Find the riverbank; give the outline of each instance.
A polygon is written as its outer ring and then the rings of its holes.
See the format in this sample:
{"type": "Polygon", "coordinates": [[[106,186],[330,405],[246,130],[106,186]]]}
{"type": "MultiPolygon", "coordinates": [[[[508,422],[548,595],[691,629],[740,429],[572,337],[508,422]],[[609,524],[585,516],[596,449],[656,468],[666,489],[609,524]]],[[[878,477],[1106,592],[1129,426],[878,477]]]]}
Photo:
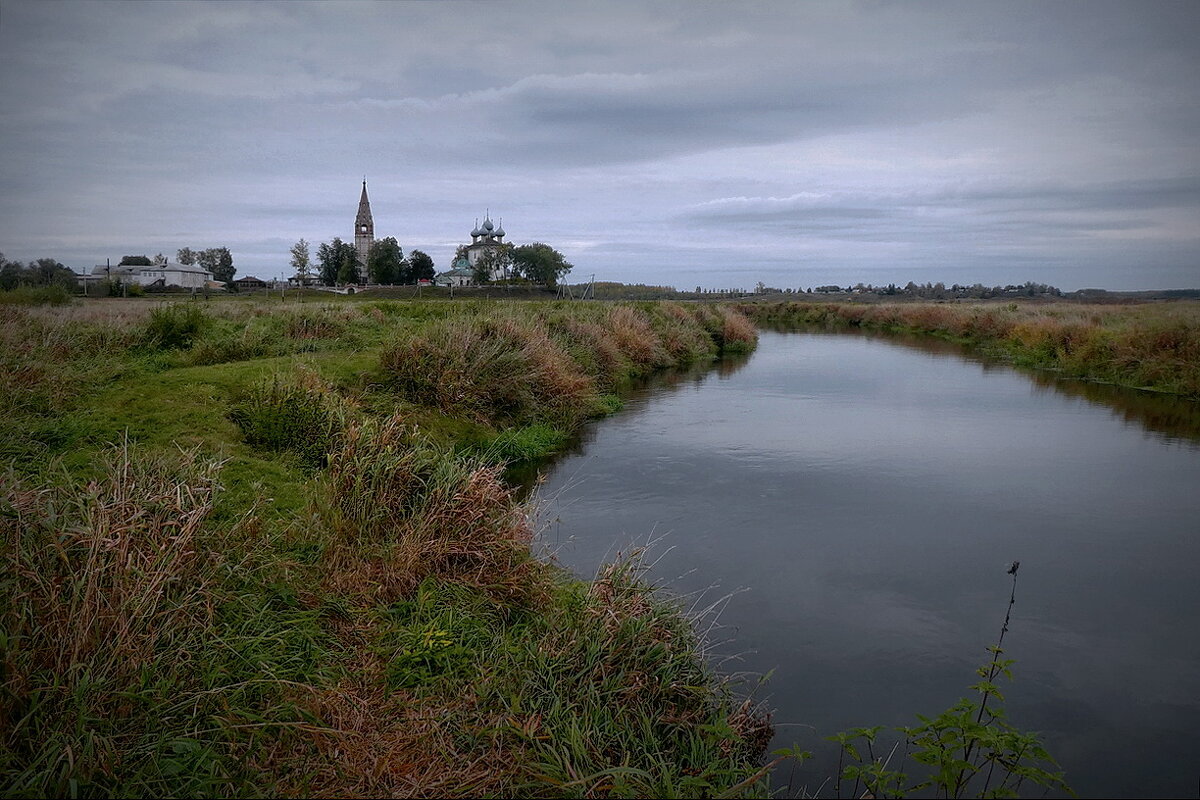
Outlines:
{"type": "Polygon", "coordinates": [[[754,347],[755,332],[745,317],[729,309],[684,305],[362,301],[351,303],[95,301],[63,307],[0,307],[4,560],[0,770],[5,795],[162,795],[685,796],[765,793],[759,758],[771,732],[767,722],[706,665],[701,642],[680,609],[643,582],[636,562],[609,566],[593,581],[577,581],[532,556],[529,516],[502,478],[506,464],[548,454],[585,420],[619,408],[621,385],[635,377],[754,347]]]}
{"type": "Polygon", "coordinates": [[[1200,399],[1200,303],[1193,301],[1112,306],[1057,303],[796,303],[741,303],[735,308],[762,325],[812,325],[830,328],[847,327],[935,336],[959,342],[1019,366],[1054,370],[1065,376],[1200,399]]]}

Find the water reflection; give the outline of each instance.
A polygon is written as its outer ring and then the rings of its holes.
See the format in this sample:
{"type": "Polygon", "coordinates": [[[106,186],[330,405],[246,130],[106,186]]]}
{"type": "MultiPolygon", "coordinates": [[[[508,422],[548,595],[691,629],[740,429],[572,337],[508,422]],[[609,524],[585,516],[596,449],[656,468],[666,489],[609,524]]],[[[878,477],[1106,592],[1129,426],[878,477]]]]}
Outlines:
{"type": "Polygon", "coordinates": [[[852,329],[834,332],[794,326],[771,326],[770,330],[782,333],[857,337],[886,344],[898,345],[937,357],[961,359],[978,364],[984,372],[1011,371],[1021,374],[1030,380],[1035,392],[1051,392],[1082,400],[1090,404],[1111,410],[1114,416],[1133,426],[1138,427],[1166,441],[1176,441],[1192,446],[1200,446],[1200,401],[1162,393],[1062,377],[1052,371],[1015,367],[1002,360],[985,356],[973,348],[932,337],[906,334],[888,334],[852,329]]]}
{"type": "MultiPolygon", "coordinates": [[[[715,375],[720,380],[728,380],[749,364],[752,353],[727,354],[713,361],[701,361],[682,369],[660,371],[633,381],[617,390],[624,403],[620,415],[627,419],[642,413],[651,398],[669,395],[686,388],[696,388],[715,375]]],[[[517,497],[523,500],[528,498],[537,485],[542,474],[558,461],[582,453],[594,438],[597,424],[604,424],[602,419],[589,423],[573,436],[550,458],[540,461],[518,463],[510,466],[505,475],[507,482],[516,489],[517,497]]]]}
{"type": "Polygon", "coordinates": [[[555,547],[560,562],[586,576],[617,551],[665,536],[652,576],[682,594],[739,592],[723,609],[731,668],[774,675],[767,688],[784,747],[794,740],[820,757],[797,778],[814,790],[830,772],[820,736],[860,725],[912,725],[915,713],[936,713],[963,695],[1003,618],[1009,561],[1022,560],[1021,581],[1006,649],[1017,662],[1017,681],[1005,690],[1014,724],[1042,732],[1081,794],[1110,796],[1169,795],[1195,790],[1190,736],[1200,702],[1200,589],[1192,571],[1199,560],[1200,450],[1174,432],[1145,437],[1143,424],[1193,432],[1193,407],[1153,395],[1017,373],[945,342],[864,335],[764,335],[751,359],[658,379],[632,394],[625,412],[589,427],[574,449],[548,468],[542,498],[555,525],[541,543],[555,547]]]}

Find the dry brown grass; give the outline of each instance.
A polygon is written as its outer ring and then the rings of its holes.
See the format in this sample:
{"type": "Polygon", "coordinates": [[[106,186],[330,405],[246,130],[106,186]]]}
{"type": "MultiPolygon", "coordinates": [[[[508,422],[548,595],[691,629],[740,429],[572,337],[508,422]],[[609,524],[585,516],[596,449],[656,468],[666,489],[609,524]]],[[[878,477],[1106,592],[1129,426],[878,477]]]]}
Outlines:
{"type": "Polygon", "coordinates": [[[409,337],[381,356],[381,364],[392,376],[398,389],[413,401],[483,420],[526,422],[542,419],[570,421],[588,407],[595,394],[595,384],[551,337],[541,323],[504,318],[498,319],[462,319],[430,325],[426,330],[409,337]]]}
{"type": "Polygon", "coordinates": [[[431,575],[473,587],[509,601],[528,602],[540,589],[541,566],[529,554],[532,532],[524,511],[501,480],[502,468],[482,465],[438,449],[413,436],[401,418],[394,417],[381,423],[367,421],[350,424],[329,459],[330,505],[325,517],[336,538],[326,553],[325,585],[339,596],[357,598],[359,602],[387,602],[405,595],[431,575]]]}
{"type": "Polygon", "coordinates": [[[30,670],[69,674],[75,665],[88,664],[92,680],[128,677],[155,659],[161,642],[182,627],[205,624],[211,609],[205,596],[215,555],[196,539],[212,507],[215,478],[221,464],[201,461],[195,452],[183,454],[178,476],[134,456],[127,441],[120,447],[103,480],[90,483],[80,498],[66,500],[53,489],[15,491],[10,485],[5,502],[12,514],[3,517],[6,565],[18,578],[21,586],[13,604],[21,610],[8,630],[21,631],[30,670]]]}

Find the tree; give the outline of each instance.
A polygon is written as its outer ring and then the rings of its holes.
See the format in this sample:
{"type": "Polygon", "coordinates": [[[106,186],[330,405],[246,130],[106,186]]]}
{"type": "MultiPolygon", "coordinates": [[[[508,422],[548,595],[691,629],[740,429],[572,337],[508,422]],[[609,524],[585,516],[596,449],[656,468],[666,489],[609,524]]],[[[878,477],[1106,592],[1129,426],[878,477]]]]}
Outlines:
{"type": "Polygon", "coordinates": [[[156,266],[165,266],[168,262],[168,260],[164,254],[160,252],[154,258],[152,263],[156,266]]]}
{"type": "Polygon", "coordinates": [[[145,255],[127,255],[122,257],[121,261],[119,262],[118,266],[152,266],[153,262],[145,255]]]}
{"type": "Polygon", "coordinates": [[[228,283],[233,280],[236,270],[233,265],[232,255],[226,247],[204,249],[197,256],[197,261],[200,267],[212,273],[214,280],[228,283]]]}
{"type": "Polygon", "coordinates": [[[344,245],[341,249],[342,259],[339,265],[337,273],[337,283],[344,285],[349,284],[355,284],[359,282],[360,274],[360,267],[357,250],[353,245],[344,245]]]}
{"type": "Polygon", "coordinates": [[[422,251],[414,249],[411,253],[409,258],[410,270],[413,282],[418,282],[422,280],[433,280],[436,274],[434,261],[429,255],[422,251]]]}
{"type": "Polygon", "coordinates": [[[507,279],[513,276],[513,258],[514,246],[510,243],[503,243],[484,251],[478,258],[474,267],[474,277],[476,282],[481,284],[491,281],[495,275],[500,279],[507,279]]]}
{"type": "MultiPolygon", "coordinates": [[[[357,263],[357,255],[353,244],[342,241],[339,237],[335,237],[330,244],[320,244],[317,251],[321,284],[329,286],[334,286],[340,282],[339,274],[348,256],[347,251],[354,251],[348,255],[357,263]]],[[[356,282],[358,276],[355,275],[352,282],[356,282]]]]}
{"type": "Polygon", "coordinates": [[[468,259],[469,245],[461,244],[457,246],[451,262],[451,267],[460,260],[468,259]]]}
{"type": "Polygon", "coordinates": [[[30,269],[35,285],[42,286],[58,285],[65,289],[74,289],[77,284],[77,278],[75,272],[53,258],[42,258],[30,264],[30,269]]]}
{"type": "Polygon", "coordinates": [[[572,269],[573,265],[566,261],[562,254],[547,244],[536,242],[514,248],[512,255],[514,269],[516,273],[535,283],[541,283],[552,287],[556,285],[558,280],[572,269]]]}
{"type": "Polygon", "coordinates": [[[369,249],[367,259],[367,269],[368,281],[372,283],[389,285],[408,282],[408,266],[403,257],[403,251],[394,237],[387,237],[374,242],[369,249]]]}
{"type": "Polygon", "coordinates": [[[311,280],[310,265],[310,258],[309,245],[305,239],[301,238],[290,250],[291,256],[291,264],[295,272],[297,280],[303,285],[307,284],[311,280]]]}
{"type": "Polygon", "coordinates": [[[190,266],[196,264],[198,256],[196,252],[187,247],[177,250],[177,261],[182,265],[190,266]]]}

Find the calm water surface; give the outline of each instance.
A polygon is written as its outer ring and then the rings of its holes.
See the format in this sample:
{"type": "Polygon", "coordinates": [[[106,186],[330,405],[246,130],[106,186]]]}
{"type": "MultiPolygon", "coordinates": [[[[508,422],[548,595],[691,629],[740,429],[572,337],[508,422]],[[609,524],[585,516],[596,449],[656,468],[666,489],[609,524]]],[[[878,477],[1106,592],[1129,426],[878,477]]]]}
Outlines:
{"type": "Polygon", "coordinates": [[[948,346],[921,347],[867,336],[763,333],[756,354],[713,370],[675,378],[632,399],[621,414],[590,427],[575,451],[548,467],[540,492],[546,526],[540,541],[565,565],[586,576],[619,553],[651,541],[652,577],[701,608],[724,597],[714,634],[724,670],[773,675],[758,695],[776,710],[777,746],[796,742],[819,757],[796,772],[792,785],[813,791],[836,770],[836,753],[821,737],[858,725],[915,725],[915,713],[935,714],[966,694],[1003,620],[1009,593],[1008,562],[1021,562],[1006,655],[1016,659],[1015,682],[1005,687],[1010,720],[1020,728],[1040,731],[1081,795],[1196,795],[1200,771],[1195,735],[1200,702],[1200,404],[1026,375],[970,360],[948,346]]]}

